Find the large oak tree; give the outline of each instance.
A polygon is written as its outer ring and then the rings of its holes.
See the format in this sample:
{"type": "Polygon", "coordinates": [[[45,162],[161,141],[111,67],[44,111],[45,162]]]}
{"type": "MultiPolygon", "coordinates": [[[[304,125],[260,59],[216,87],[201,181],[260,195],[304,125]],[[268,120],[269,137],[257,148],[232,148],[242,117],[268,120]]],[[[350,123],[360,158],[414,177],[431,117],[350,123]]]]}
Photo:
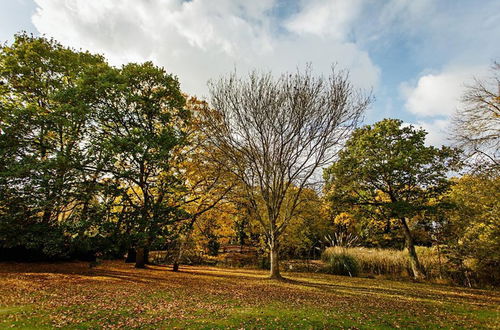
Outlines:
{"type": "Polygon", "coordinates": [[[87,88],[85,81],[98,69],[107,66],[103,57],[67,48],[52,39],[40,38],[22,33],[17,35],[12,45],[4,44],[0,50],[0,246],[25,248],[33,253],[42,251],[45,256],[59,256],[69,253],[63,246],[68,239],[60,231],[60,220],[81,212],[82,206],[91,196],[87,193],[92,185],[91,175],[83,169],[94,158],[88,146],[91,116],[96,95],[87,88]]]}
{"type": "Polygon", "coordinates": [[[381,217],[388,219],[398,219],[402,227],[409,253],[411,268],[415,278],[421,278],[423,274],[415,249],[413,236],[408,223],[409,219],[424,212],[435,211],[439,206],[438,198],[449,189],[450,183],[446,175],[457,163],[458,151],[448,147],[437,148],[425,145],[426,132],[422,129],[417,129],[412,126],[405,126],[401,120],[393,119],[386,119],[372,125],[367,125],[356,130],[347,142],[345,147],[340,153],[338,161],[325,170],[326,190],[330,201],[337,209],[358,210],[368,216],[381,217]]]}
{"type": "Polygon", "coordinates": [[[147,251],[156,239],[164,234],[169,225],[184,217],[171,197],[183,186],[178,169],[180,150],[186,143],[186,131],[189,120],[189,112],[185,108],[186,101],[180,90],[177,79],[152,63],[148,62],[142,64],[128,64],[119,69],[110,68],[95,78],[95,88],[100,100],[96,105],[95,116],[96,127],[93,136],[93,148],[97,150],[101,156],[100,160],[89,169],[103,173],[103,177],[113,182],[121,191],[116,211],[125,210],[131,241],[136,250],[136,267],[143,267],[147,259],[147,251]]]}

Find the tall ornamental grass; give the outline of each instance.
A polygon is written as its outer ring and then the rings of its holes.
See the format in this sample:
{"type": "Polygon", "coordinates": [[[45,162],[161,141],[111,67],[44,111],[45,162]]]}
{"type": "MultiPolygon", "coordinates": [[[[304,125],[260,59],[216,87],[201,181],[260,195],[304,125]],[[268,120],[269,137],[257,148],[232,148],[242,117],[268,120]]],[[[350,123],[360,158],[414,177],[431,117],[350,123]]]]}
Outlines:
{"type": "MultiPolygon", "coordinates": [[[[353,247],[347,248],[336,246],[327,248],[322,255],[322,260],[328,264],[331,259],[346,255],[350,256],[356,260],[360,273],[378,275],[407,276],[409,269],[409,260],[407,250],[379,249],[375,248],[353,247]]],[[[441,277],[441,266],[442,262],[435,248],[417,247],[417,254],[426,274],[430,278],[436,278],[441,277]]]]}

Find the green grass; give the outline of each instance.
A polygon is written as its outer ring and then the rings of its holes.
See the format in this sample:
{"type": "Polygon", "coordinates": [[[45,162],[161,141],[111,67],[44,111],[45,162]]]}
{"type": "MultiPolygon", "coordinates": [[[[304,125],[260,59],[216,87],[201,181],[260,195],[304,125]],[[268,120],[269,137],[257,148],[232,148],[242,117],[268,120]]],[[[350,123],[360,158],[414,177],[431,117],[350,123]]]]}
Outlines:
{"type": "Polygon", "coordinates": [[[162,266],[153,266],[145,270],[138,270],[121,262],[106,262],[95,269],[89,269],[86,263],[35,264],[0,264],[0,328],[46,329],[56,327],[71,329],[96,329],[106,327],[155,329],[166,328],[222,329],[226,328],[265,329],[282,328],[293,329],[316,328],[372,328],[385,329],[397,327],[418,329],[425,328],[500,328],[499,315],[500,294],[496,291],[480,290],[438,285],[304,273],[285,273],[287,280],[282,282],[267,280],[265,272],[245,269],[224,269],[209,267],[183,267],[182,272],[174,273],[162,266]]]}

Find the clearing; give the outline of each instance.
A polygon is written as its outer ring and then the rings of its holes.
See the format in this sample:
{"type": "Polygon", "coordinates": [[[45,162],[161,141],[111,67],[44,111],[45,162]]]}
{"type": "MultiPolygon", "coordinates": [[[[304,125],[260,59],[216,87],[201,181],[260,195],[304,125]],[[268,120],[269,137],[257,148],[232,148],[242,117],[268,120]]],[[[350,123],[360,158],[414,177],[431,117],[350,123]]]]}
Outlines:
{"type": "Polygon", "coordinates": [[[119,261],[108,261],[90,270],[88,263],[79,262],[59,263],[0,263],[0,327],[43,328],[63,327],[68,328],[135,328],[287,328],[385,328],[402,327],[406,328],[441,327],[499,328],[500,295],[498,291],[480,290],[438,285],[304,273],[285,273],[287,281],[277,282],[266,279],[267,272],[247,269],[226,269],[199,266],[193,267],[183,266],[181,272],[175,273],[164,267],[152,266],[141,271],[119,261]]]}

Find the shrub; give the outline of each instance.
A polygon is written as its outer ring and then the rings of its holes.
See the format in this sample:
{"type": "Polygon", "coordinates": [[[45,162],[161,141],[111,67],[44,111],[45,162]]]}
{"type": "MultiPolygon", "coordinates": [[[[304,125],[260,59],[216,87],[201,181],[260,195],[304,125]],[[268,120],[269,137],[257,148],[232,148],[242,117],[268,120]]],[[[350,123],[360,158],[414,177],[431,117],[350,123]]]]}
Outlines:
{"type": "MultiPolygon", "coordinates": [[[[148,257],[148,262],[155,264],[173,264],[177,260],[178,256],[178,250],[172,249],[170,250],[150,251],[148,257]]],[[[192,249],[187,249],[183,251],[180,261],[180,264],[187,265],[199,265],[206,264],[205,260],[206,256],[199,252],[192,249]]]]}
{"type": "Polygon", "coordinates": [[[324,267],[324,263],[320,261],[316,260],[285,260],[280,263],[280,267],[285,271],[298,272],[322,272],[324,267]]]}
{"type": "Polygon", "coordinates": [[[324,269],[324,272],[331,274],[349,276],[353,277],[358,276],[359,270],[359,266],[357,261],[355,257],[345,252],[338,253],[333,253],[329,254],[326,261],[326,265],[324,269]]]}
{"type": "Polygon", "coordinates": [[[257,256],[253,254],[248,254],[233,252],[218,255],[216,258],[218,260],[217,265],[221,266],[230,267],[244,267],[255,266],[257,263],[257,256]]]}

